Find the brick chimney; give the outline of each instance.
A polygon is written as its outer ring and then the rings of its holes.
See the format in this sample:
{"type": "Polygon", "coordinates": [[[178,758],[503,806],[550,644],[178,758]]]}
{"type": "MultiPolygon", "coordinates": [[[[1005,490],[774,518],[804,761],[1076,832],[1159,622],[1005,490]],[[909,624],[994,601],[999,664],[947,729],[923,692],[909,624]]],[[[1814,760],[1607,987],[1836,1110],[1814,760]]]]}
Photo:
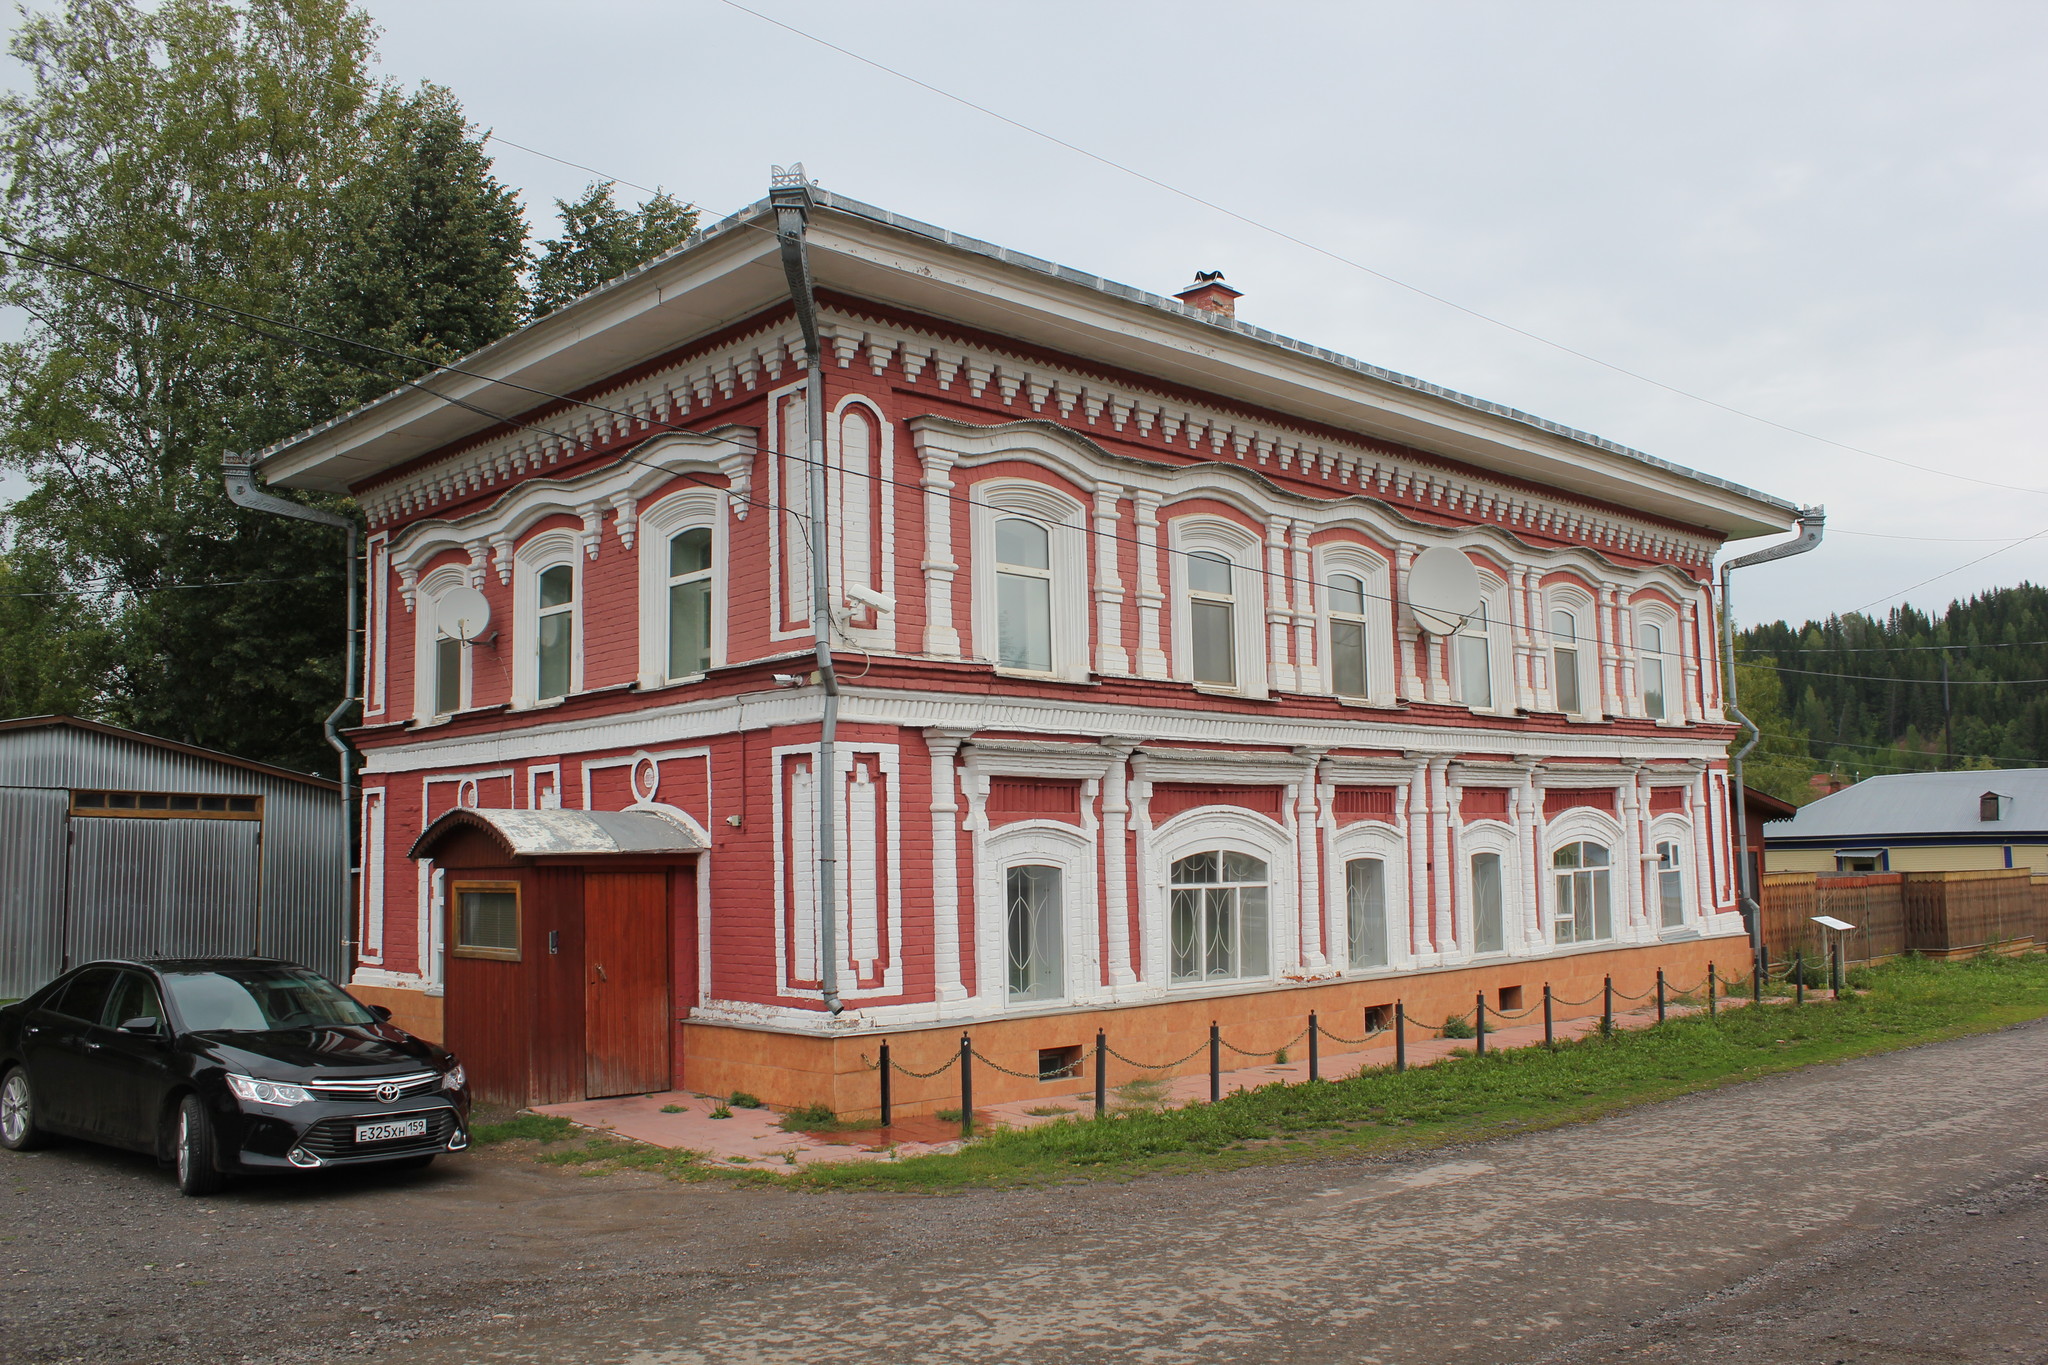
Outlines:
{"type": "Polygon", "coordinates": [[[1193,284],[1178,292],[1174,297],[1189,306],[1235,318],[1235,301],[1242,293],[1223,282],[1223,271],[1197,271],[1193,284]]]}

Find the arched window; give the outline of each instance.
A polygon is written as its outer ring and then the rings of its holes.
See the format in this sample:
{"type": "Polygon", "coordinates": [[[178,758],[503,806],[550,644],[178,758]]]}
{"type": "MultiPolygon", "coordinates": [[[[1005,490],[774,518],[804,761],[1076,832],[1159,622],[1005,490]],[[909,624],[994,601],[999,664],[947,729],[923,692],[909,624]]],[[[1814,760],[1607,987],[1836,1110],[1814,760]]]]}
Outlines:
{"type": "Polygon", "coordinates": [[[1650,619],[1638,622],[1638,650],[1640,658],[1640,682],[1644,714],[1653,719],[1661,720],[1667,717],[1666,686],[1665,632],[1663,625],[1650,619]]]}
{"type": "Polygon", "coordinates": [[[1058,866],[1021,865],[1008,868],[1005,879],[1008,998],[1012,1003],[1059,999],[1063,994],[1062,945],[1062,875],[1058,866]]]}
{"type": "Polygon", "coordinates": [[[1492,648],[1490,621],[1487,603],[1482,600],[1472,614],[1466,618],[1455,637],[1461,703],[1475,709],[1487,709],[1493,707],[1492,648]]]}
{"type": "Polygon", "coordinates": [[[1685,919],[1684,875],[1683,870],[1684,848],[1679,842],[1666,840],[1656,843],[1657,862],[1656,867],[1658,900],[1661,928],[1677,928],[1683,926],[1685,919]]]}
{"type": "Polygon", "coordinates": [[[1365,583],[1356,575],[1336,572],[1327,581],[1331,680],[1333,689],[1339,696],[1361,698],[1368,696],[1368,651],[1365,583]]]}
{"type": "Polygon", "coordinates": [[[565,563],[544,568],[537,576],[536,699],[545,700],[566,696],[572,687],[575,640],[575,566],[565,563]]]}
{"type": "Polygon", "coordinates": [[[1381,858],[1358,858],[1345,863],[1345,883],[1349,964],[1353,968],[1385,967],[1389,962],[1386,915],[1386,864],[1381,858]]]}
{"type": "Polygon", "coordinates": [[[1481,954],[1502,952],[1506,950],[1503,895],[1502,858],[1497,852],[1480,852],[1472,855],[1470,864],[1473,926],[1473,952],[1481,954]]]}
{"type": "Polygon", "coordinates": [[[1237,682],[1232,560],[1220,552],[1203,550],[1193,553],[1188,559],[1187,574],[1193,679],[1197,682],[1232,688],[1237,682]]]}
{"type": "Polygon", "coordinates": [[[1572,610],[1556,609],[1551,612],[1551,639],[1554,669],[1554,697],[1557,710],[1570,715],[1582,712],[1582,699],[1578,615],[1572,610]]]}
{"type": "Polygon", "coordinates": [[[1048,528],[1035,521],[1019,517],[1005,517],[995,522],[996,600],[998,663],[1005,668],[1048,673],[1053,672],[1053,585],[1048,528]]]}
{"type": "Polygon", "coordinates": [[[444,594],[466,582],[462,569],[445,565],[420,582],[414,609],[417,621],[415,711],[418,720],[423,723],[462,711],[470,704],[469,652],[462,641],[442,633],[439,604],[444,594]]]}
{"type": "Polygon", "coordinates": [[[1208,851],[1174,860],[1171,872],[1171,979],[1174,984],[1261,977],[1270,972],[1268,866],[1257,858],[1230,851],[1208,851]]]}
{"type": "Polygon", "coordinates": [[[1555,941],[1562,945],[1597,941],[1612,938],[1612,919],[1610,878],[1611,856],[1606,846],[1590,841],[1580,841],[1558,848],[1553,856],[1556,897],[1553,917],[1555,941]]]}
{"type": "Polygon", "coordinates": [[[699,526],[687,529],[670,538],[668,573],[668,653],[667,676],[671,681],[707,673],[712,659],[713,584],[711,528],[699,526]]]}

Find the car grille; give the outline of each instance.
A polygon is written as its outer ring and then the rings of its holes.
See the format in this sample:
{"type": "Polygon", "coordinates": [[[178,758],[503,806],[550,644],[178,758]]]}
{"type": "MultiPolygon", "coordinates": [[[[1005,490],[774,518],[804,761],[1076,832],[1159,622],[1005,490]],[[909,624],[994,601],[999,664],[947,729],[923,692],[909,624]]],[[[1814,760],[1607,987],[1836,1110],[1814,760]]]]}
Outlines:
{"type": "Polygon", "coordinates": [[[381,1086],[392,1085],[399,1087],[395,1098],[430,1092],[438,1088],[442,1081],[441,1073],[432,1071],[369,1078],[323,1079],[307,1083],[306,1088],[317,1097],[324,1100],[378,1099],[381,1086]]]}
{"type": "Polygon", "coordinates": [[[456,1129],[457,1117],[451,1108],[391,1113],[368,1113],[351,1117],[324,1119],[312,1126],[296,1145],[324,1160],[377,1156],[402,1156],[443,1150],[456,1129]],[[427,1131],[424,1135],[380,1142],[358,1143],[354,1137],[358,1123],[381,1122],[418,1117],[427,1118],[427,1131]]]}

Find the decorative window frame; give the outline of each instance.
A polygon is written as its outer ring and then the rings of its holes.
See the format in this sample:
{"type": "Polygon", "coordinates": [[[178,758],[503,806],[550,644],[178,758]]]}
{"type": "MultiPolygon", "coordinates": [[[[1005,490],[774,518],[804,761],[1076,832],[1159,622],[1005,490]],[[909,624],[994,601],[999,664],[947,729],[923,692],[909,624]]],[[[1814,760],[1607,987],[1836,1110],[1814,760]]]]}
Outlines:
{"type": "MultiPolygon", "coordinates": [[[[451,563],[437,568],[420,579],[416,588],[414,664],[414,724],[421,726],[443,723],[451,713],[440,713],[435,706],[437,688],[437,651],[436,606],[441,595],[457,587],[471,586],[471,565],[451,563]]],[[[462,674],[459,690],[459,712],[473,705],[473,674],[472,646],[462,650],[462,674]]]]}
{"type": "Polygon", "coordinates": [[[1141,924],[1146,981],[1175,995],[1236,990],[1276,982],[1300,971],[1297,848],[1292,832],[1278,822],[1240,807],[1206,806],[1183,812],[1151,830],[1141,867],[1141,924]],[[1174,861],[1189,855],[1213,850],[1242,853],[1264,861],[1268,869],[1268,974],[1176,985],[1171,980],[1171,872],[1174,861]]]}
{"type": "Polygon", "coordinates": [[[1523,840],[1518,839],[1512,823],[1490,818],[1463,825],[1458,829],[1453,882],[1455,897],[1453,929],[1462,959],[1488,961],[1528,955],[1527,907],[1521,903],[1523,840]],[[1472,873],[1472,855],[1484,853],[1498,854],[1501,860],[1502,948],[1481,954],[1477,948],[1476,917],[1476,890],[1472,873]]]}
{"type": "Polygon", "coordinates": [[[1575,807],[1543,825],[1538,872],[1539,939],[1546,952],[1626,944],[1633,937],[1629,920],[1640,890],[1631,890],[1629,879],[1635,871],[1626,865],[1627,849],[1624,826],[1613,815],[1586,807],[1575,807]],[[1612,934],[1606,939],[1587,944],[1559,945],[1555,940],[1554,923],[1557,910],[1555,854],[1561,847],[1578,842],[1594,842],[1605,846],[1609,855],[1611,922],[1612,934]]]}
{"type": "Polygon", "coordinates": [[[1413,969],[1415,958],[1412,948],[1415,938],[1414,907],[1409,890],[1409,849],[1403,826],[1365,819],[1337,830],[1330,841],[1325,880],[1325,903],[1331,908],[1328,923],[1330,961],[1348,975],[1375,976],[1413,969]],[[1383,862],[1387,908],[1388,962],[1384,967],[1350,967],[1346,863],[1362,858],[1378,858],[1383,862]]]}
{"type": "Polygon", "coordinates": [[[1034,479],[994,478],[974,483],[965,490],[971,504],[972,642],[975,657],[1005,676],[1080,682],[1089,678],[1089,550],[1088,509],[1079,499],[1034,479]],[[1052,669],[1049,673],[1005,667],[999,663],[995,530],[997,521],[1014,516],[1035,521],[1047,526],[1051,573],[1052,669]]]}
{"type": "Polygon", "coordinates": [[[509,962],[523,962],[524,926],[524,906],[520,882],[514,881],[451,879],[445,888],[444,901],[449,919],[445,933],[446,953],[452,957],[509,962]],[[511,949],[467,946],[460,941],[461,896],[466,892],[510,893],[514,901],[514,938],[516,946],[511,949]]]}
{"type": "Polygon", "coordinates": [[[1647,668],[1643,664],[1653,654],[1643,646],[1643,626],[1648,625],[1658,628],[1663,647],[1653,653],[1662,665],[1665,715],[1655,723],[1676,727],[1684,724],[1686,712],[1684,691],[1686,684],[1679,635],[1680,624],[1677,612],[1664,602],[1654,599],[1631,604],[1629,610],[1633,651],[1636,663],[1634,687],[1627,703],[1630,715],[1649,719],[1646,697],[1647,668]]]}
{"type": "Polygon", "coordinates": [[[1206,692],[1260,699],[1268,696],[1267,607],[1263,566],[1265,550],[1262,535],[1226,518],[1207,513],[1184,513],[1167,517],[1173,677],[1206,692]],[[1236,685],[1231,687],[1193,681],[1192,613],[1189,608],[1188,556],[1203,551],[1222,553],[1232,561],[1232,629],[1236,685]]]}
{"type": "Polygon", "coordinates": [[[1643,861],[1644,896],[1647,922],[1652,933],[1667,936],[1696,934],[1701,930],[1704,907],[1697,875],[1697,849],[1692,822],[1681,814],[1664,814],[1653,819],[1649,825],[1643,861]],[[1657,879],[1661,876],[1656,849],[1663,842],[1676,843],[1681,851],[1676,869],[1680,877],[1682,915],[1678,926],[1663,926],[1661,914],[1661,886],[1657,879]]]}
{"type": "Polygon", "coordinates": [[[584,691],[584,661],[588,640],[585,626],[587,585],[578,533],[565,528],[537,533],[516,548],[513,555],[513,594],[511,708],[520,709],[557,704],[562,698],[538,700],[538,578],[544,570],[565,563],[576,572],[572,617],[574,633],[568,696],[584,691]]]}
{"type": "Polygon", "coordinates": [[[1551,586],[1542,593],[1541,641],[1549,686],[1544,693],[1547,708],[1574,720],[1595,721],[1602,719],[1601,689],[1599,671],[1601,646],[1598,603],[1591,590],[1577,584],[1565,583],[1551,586]],[[1559,610],[1571,612],[1577,619],[1579,631],[1576,640],[1580,710],[1566,712],[1559,703],[1556,669],[1556,638],[1551,632],[1551,615],[1559,610]]]}
{"type": "Polygon", "coordinates": [[[1097,938],[1097,844],[1092,831],[1049,819],[1010,823],[976,840],[977,974],[986,1005],[1000,1010],[1026,1013],[1062,1007],[1098,994],[1100,954],[1097,938]],[[1007,949],[1007,872],[1019,865],[1053,866],[1061,871],[1061,896],[1062,991],[1058,997],[1014,1002],[1009,1000],[1007,949]]]}
{"type": "Polygon", "coordinates": [[[710,669],[725,665],[730,582],[727,573],[728,549],[727,517],[722,513],[727,496],[724,490],[685,487],[668,493],[640,509],[636,542],[639,574],[639,687],[644,690],[697,681],[703,674],[674,679],[667,677],[669,651],[668,570],[669,541],[676,535],[691,528],[706,527],[712,531],[711,578],[712,631],[710,669]]]}
{"type": "MultiPolygon", "coordinates": [[[[1513,715],[1516,709],[1507,582],[1488,568],[1475,565],[1481,588],[1481,599],[1486,615],[1486,635],[1491,697],[1489,705],[1468,707],[1474,714],[1513,715]]],[[[1454,705],[1465,706],[1461,640],[1467,634],[1462,624],[1458,631],[1446,637],[1451,693],[1454,705]]]]}
{"type": "Polygon", "coordinates": [[[1367,691],[1362,698],[1346,697],[1342,700],[1390,706],[1397,702],[1396,655],[1394,640],[1392,573],[1389,559],[1363,543],[1339,542],[1318,546],[1315,552],[1316,598],[1321,645],[1320,690],[1335,697],[1329,579],[1342,572],[1361,578],[1365,592],[1367,691]]]}

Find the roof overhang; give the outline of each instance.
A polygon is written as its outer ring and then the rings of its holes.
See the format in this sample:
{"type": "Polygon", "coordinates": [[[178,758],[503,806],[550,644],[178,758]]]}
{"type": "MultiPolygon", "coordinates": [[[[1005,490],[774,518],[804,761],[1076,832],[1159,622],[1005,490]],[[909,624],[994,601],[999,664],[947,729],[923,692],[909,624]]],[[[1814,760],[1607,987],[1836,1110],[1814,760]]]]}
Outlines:
{"type": "Polygon", "coordinates": [[[609,812],[552,809],[487,809],[457,808],[442,815],[424,830],[407,853],[410,858],[430,857],[448,837],[461,830],[479,830],[511,857],[564,858],[679,855],[706,852],[711,844],[704,831],[685,815],[658,808],[609,812]]]}
{"type": "MultiPolygon", "coordinates": [[[[1790,531],[1798,510],[1793,504],[1581,432],[1217,315],[818,190],[807,235],[816,285],[1327,426],[1393,441],[1494,472],[1704,529],[1731,539],[1790,531]]],[[[771,214],[765,201],[699,232],[669,254],[590,293],[467,358],[423,388],[404,388],[258,454],[258,464],[269,483],[340,492],[494,424],[488,413],[518,414],[608,377],[777,305],[788,296],[771,214]]]]}

